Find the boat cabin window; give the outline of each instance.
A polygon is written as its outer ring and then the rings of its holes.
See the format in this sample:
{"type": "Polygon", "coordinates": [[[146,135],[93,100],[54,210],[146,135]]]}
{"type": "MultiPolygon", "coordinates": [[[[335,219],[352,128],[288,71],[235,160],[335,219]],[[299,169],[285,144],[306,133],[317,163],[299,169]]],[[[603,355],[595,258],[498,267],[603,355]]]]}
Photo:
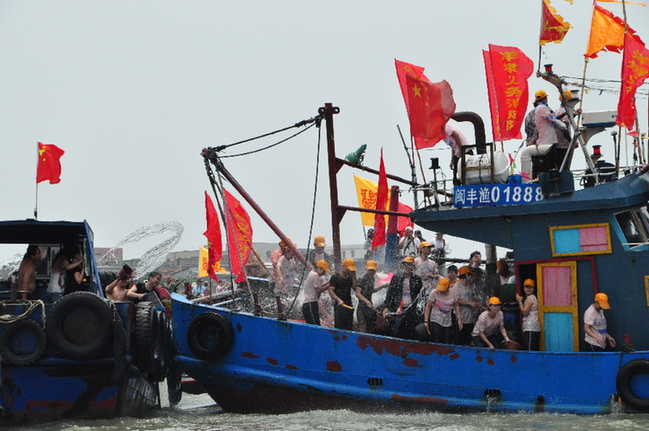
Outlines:
{"type": "Polygon", "coordinates": [[[632,249],[638,247],[645,245],[649,245],[649,212],[646,206],[636,208],[616,214],[615,217],[624,237],[623,245],[632,249]]]}

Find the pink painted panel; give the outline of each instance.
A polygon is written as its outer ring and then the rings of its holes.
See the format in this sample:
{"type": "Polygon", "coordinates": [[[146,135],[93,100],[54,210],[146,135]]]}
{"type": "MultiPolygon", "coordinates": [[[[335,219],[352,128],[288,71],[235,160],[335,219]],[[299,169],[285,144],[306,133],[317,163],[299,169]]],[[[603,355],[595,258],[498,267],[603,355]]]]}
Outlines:
{"type": "Polygon", "coordinates": [[[560,266],[544,266],[542,270],[543,286],[543,301],[545,306],[572,306],[572,301],[571,272],[572,267],[560,266]]]}
{"type": "Polygon", "coordinates": [[[580,238],[580,247],[582,252],[603,251],[608,251],[608,240],[605,226],[599,226],[597,227],[579,228],[580,238]]]}

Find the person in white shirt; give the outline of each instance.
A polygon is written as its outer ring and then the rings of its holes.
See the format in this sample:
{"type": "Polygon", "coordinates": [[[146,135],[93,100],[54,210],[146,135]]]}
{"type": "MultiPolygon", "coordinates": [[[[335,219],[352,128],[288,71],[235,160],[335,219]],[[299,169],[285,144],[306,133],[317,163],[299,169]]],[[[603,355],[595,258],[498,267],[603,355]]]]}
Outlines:
{"type": "Polygon", "coordinates": [[[607,332],[607,325],[603,310],[610,309],[607,295],[603,293],[597,293],[595,296],[595,302],[588,308],[584,314],[584,326],[586,347],[586,351],[599,352],[605,351],[607,347],[615,347],[617,342],[607,332]]]}
{"type": "Polygon", "coordinates": [[[538,317],[538,301],[534,293],[535,283],[531,278],[524,281],[524,297],[516,293],[516,297],[522,317],[523,322],[522,326],[523,344],[523,349],[531,351],[538,351],[541,328],[538,317]]]}
{"type": "Polygon", "coordinates": [[[488,310],[483,312],[479,317],[472,332],[473,340],[476,347],[487,347],[491,349],[502,347],[502,338],[506,342],[510,341],[504,325],[504,316],[501,310],[502,303],[498,297],[491,297],[488,301],[488,310]]]}
{"type": "Polygon", "coordinates": [[[329,285],[323,278],[325,273],[330,273],[328,263],[324,260],[317,260],[314,269],[310,271],[303,285],[304,292],[304,296],[302,308],[302,312],[306,322],[307,323],[320,326],[319,305],[319,299],[321,293],[328,289],[329,285]]]}

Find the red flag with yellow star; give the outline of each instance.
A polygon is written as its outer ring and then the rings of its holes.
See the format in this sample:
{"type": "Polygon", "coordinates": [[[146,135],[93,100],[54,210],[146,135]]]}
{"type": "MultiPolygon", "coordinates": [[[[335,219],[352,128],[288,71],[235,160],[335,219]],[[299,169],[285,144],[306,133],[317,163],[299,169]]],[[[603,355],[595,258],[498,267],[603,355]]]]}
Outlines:
{"type": "Polygon", "coordinates": [[[618,104],[618,115],[616,119],[616,124],[629,130],[634,128],[636,108],[635,101],[635,94],[638,87],[642,85],[649,76],[649,51],[637,37],[627,33],[624,40],[624,51],[623,56],[620,98],[618,104]]]}
{"type": "Polygon", "coordinates": [[[50,184],[56,184],[60,182],[61,169],[60,158],[65,152],[54,144],[44,144],[38,141],[38,154],[37,177],[36,182],[38,183],[49,180],[50,184]]]}
{"type": "MultiPolygon", "coordinates": [[[[435,83],[409,75],[406,76],[408,96],[408,108],[410,123],[411,136],[428,140],[426,145],[431,147],[445,137],[445,125],[455,112],[455,106],[450,85],[447,81],[435,83]]],[[[422,148],[419,143],[416,143],[418,149],[422,148]]]]}
{"type": "Polygon", "coordinates": [[[215,269],[220,267],[220,262],[222,255],[222,244],[220,224],[217,211],[211,198],[207,192],[205,192],[206,222],[207,228],[203,235],[208,239],[208,252],[206,268],[207,270],[207,274],[213,279],[218,282],[218,277],[216,276],[215,269]]]}

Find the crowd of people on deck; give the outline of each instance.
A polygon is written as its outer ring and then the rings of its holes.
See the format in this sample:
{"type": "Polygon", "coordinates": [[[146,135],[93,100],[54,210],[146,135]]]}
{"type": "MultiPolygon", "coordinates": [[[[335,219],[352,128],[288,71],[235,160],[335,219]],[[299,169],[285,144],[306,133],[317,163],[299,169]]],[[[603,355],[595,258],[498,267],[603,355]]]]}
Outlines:
{"type": "MultiPolygon", "coordinates": [[[[326,242],[324,236],[317,236],[305,259],[309,269],[303,283],[299,283],[300,264],[292,248],[282,241],[271,259],[273,266],[270,275],[271,285],[276,294],[288,295],[300,286],[303,319],[307,323],[321,326],[323,316],[329,316],[328,305],[333,309],[331,325],[336,328],[416,340],[490,348],[505,348],[512,345],[511,334],[505,327],[504,305],[520,319],[520,331],[513,345],[526,350],[540,350],[541,328],[535,280],[527,277],[519,288],[510,262],[502,259],[496,263],[496,282],[503,286],[511,286],[516,289],[515,302],[505,303],[486,286],[481,252],[474,251],[461,267],[446,264],[451,249],[443,234],[438,233],[431,242],[425,241],[420,232],[407,227],[398,243],[398,269],[393,273],[383,274],[384,264],[376,259],[375,251],[370,248],[362,260],[343,259],[340,268],[335,268],[332,256],[325,252],[326,242]],[[362,276],[356,267],[364,262],[364,271],[362,276]]],[[[614,340],[600,331],[606,326],[602,311],[608,304],[600,293],[584,316],[585,350],[615,347],[614,340]]],[[[368,236],[369,244],[373,233],[370,229],[368,236]]]]}

